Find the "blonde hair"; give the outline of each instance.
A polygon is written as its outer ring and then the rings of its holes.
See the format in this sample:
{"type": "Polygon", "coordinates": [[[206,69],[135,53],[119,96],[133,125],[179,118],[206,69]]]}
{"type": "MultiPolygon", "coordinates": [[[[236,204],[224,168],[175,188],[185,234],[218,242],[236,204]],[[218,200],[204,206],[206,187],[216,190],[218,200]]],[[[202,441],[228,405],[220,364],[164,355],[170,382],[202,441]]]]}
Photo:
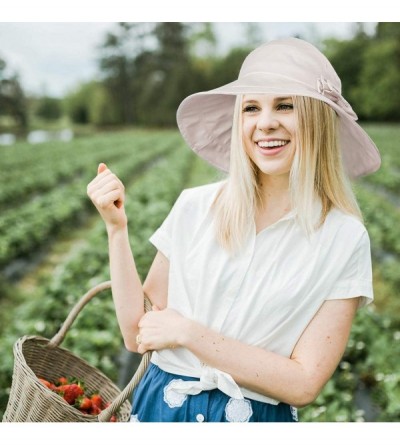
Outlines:
{"type": "MultiPolygon", "coordinates": [[[[293,101],[296,124],[296,147],[290,172],[289,186],[292,209],[296,209],[298,222],[308,236],[322,224],[330,210],[335,207],[362,220],[362,215],[353,192],[350,181],[344,171],[338,139],[337,116],[332,108],[324,102],[304,96],[294,96],[293,101]],[[322,206],[321,215],[317,226],[314,219],[313,210],[316,198],[320,198],[322,206]]],[[[212,206],[217,240],[222,247],[232,255],[240,249],[253,226],[257,210],[262,203],[258,178],[258,168],[248,156],[242,144],[242,96],[238,96],[235,104],[231,140],[229,175],[215,199],[212,206]]]]}

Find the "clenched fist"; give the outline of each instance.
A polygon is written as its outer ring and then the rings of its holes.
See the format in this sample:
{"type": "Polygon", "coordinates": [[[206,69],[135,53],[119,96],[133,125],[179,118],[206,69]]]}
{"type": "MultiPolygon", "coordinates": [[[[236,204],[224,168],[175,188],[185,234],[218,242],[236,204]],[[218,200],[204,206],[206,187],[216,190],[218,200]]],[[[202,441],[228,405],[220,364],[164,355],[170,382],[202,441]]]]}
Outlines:
{"type": "Polygon", "coordinates": [[[87,187],[87,193],[88,195],[99,212],[106,225],[107,230],[124,228],[127,224],[127,219],[124,207],[125,197],[125,190],[124,186],[118,177],[110,171],[104,163],[101,163],[98,168],[98,175],[91,181],[87,187]]]}

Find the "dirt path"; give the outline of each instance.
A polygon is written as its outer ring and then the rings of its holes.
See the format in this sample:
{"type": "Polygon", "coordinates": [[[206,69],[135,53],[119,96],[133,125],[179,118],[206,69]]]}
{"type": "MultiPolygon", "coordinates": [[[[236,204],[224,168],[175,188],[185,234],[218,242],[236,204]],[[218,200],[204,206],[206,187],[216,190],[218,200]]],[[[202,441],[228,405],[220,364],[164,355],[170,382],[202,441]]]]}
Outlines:
{"type": "Polygon", "coordinates": [[[83,226],[71,231],[69,235],[57,240],[52,244],[48,251],[43,254],[41,260],[34,265],[30,267],[29,271],[25,274],[15,283],[15,287],[24,294],[35,291],[39,284],[50,275],[56,273],[58,268],[67,261],[69,257],[76,255],[77,251],[84,247],[87,242],[88,235],[99,221],[99,216],[95,214],[89,218],[88,222],[83,226]]]}
{"type": "Polygon", "coordinates": [[[400,196],[397,195],[389,190],[385,189],[385,187],[380,185],[370,183],[366,181],[362,181],[360,186],[364,187],[367,191],[380,195],[383,199],[388,201],[392,204],[398,209],[400,209],[400,196]]]}

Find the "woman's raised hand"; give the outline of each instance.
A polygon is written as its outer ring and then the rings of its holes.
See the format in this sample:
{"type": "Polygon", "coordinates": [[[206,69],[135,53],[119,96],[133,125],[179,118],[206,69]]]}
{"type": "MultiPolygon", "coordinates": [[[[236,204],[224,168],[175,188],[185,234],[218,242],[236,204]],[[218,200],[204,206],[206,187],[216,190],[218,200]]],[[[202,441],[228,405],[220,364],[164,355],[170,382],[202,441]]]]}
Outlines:
{"type": "Polygon", "coordinates": [[[98,175],[91,181],[87,187],[87,194],[99,212],[106,225],[107,230],[124,228],[127,224],[127,218],[124,207],[125,197],[125,190],[124,186],[118,177],[110,171],[104,163],[98,165],[98,175]]]}

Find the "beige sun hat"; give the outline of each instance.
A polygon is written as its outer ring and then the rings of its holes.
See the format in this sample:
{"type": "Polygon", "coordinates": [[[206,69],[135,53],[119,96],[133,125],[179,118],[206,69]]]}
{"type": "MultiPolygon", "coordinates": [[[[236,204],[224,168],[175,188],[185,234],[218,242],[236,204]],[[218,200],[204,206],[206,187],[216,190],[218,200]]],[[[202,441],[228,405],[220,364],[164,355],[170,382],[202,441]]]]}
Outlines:
{"type": "Polygon", "coordinates": [[[345,169],[351,178],[365,175],[375,172],[380,166],[381,161],[379,152],[375,144],[357,122],[357,116],[350,105],[341,95],[341,81],[328,59],[312,44],[297,38],[290,38],[274,41],[264,44],[252,51],[244,60],[237,80],[215,89],[190,95],[182,101],[177,112],[177,123],[182,135],[193,151],[212,165],[226,172],[229,171],[230,145],[234,106],[236,95],[250,93],[301,96],[308,96],[325,102],[333,108],[339,117],[339,128],[341,149],[345,169]]]}

